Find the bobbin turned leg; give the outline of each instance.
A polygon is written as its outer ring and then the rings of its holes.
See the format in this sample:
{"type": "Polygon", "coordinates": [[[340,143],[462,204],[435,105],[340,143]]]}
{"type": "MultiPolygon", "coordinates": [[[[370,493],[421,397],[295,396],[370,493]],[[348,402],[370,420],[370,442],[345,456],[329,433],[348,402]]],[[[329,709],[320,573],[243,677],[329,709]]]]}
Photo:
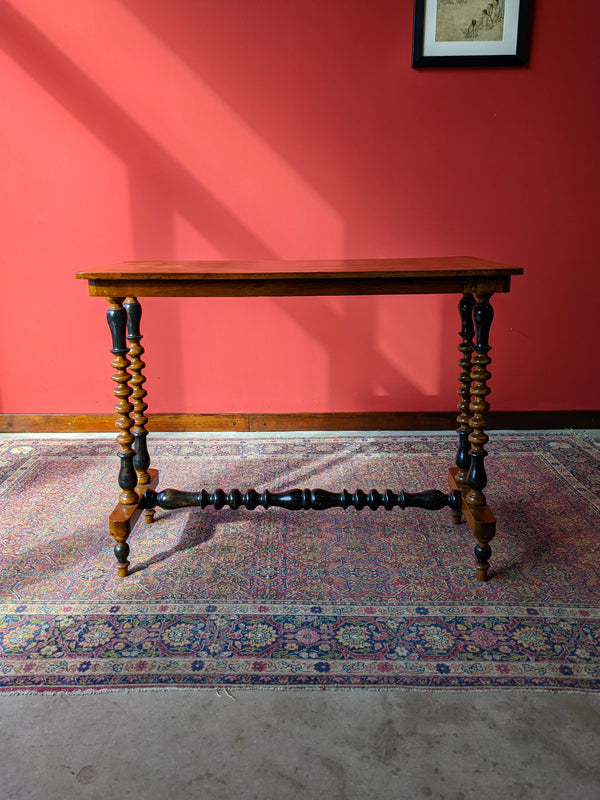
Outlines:
{"type": "Polygon", "coordinates": [[[126,577],[129,573],[129,546],[127,542],[130,533],[143,510],[149,516],[151,512],[143,509],[142,498],[145,490],[157,488],[159,476],[157,471],[149,468],[149,459],[146,446],[145,392],[142,385],[145,379],[142,373],[144,365],[140,358],[143,351],[140,344],[139,322],[141,310],[135,298],[128,298],[124,305],[124,298],[107,298],[110,306],[107,315],[113,345],[111,352],[114,356],[111,366],[116,370],[112,378],[116,385],[113,393],[118,401],[115,410],[117,414],[116,426],[120,431],[118,437],[120,466],[118,481],[121,491],[118,504],[109,516],[109,531],[115,541],[114,552],[117,559],[119,577],[126,577]],[[128,309],[132,320],[128,321],[128,309]]]}
{"type": "Polygon", "coordinates": [[[485,416],[489,408],[486,398],[489,392],[486,381],[491,377],[487,368],[491,361],[489,357],[489,333],[494,313],[489,302],[490,294],[477,294],[477,304],[471,295],[464,294],[459,306],[463,325],[460,333],[462,340],[459,347],[462,357],[459,362],[461,366],[459,396],[459,444],[455,466],[449,470],[449,489],[460,491],[462,499],[462,515],[455,512],[452,520],[460,523],[463,515],[477,541],[475,552],[477,561],[476,578],[484,582],[488,578],[489,560],[492,551],[489,543],[495,534],[496,522],[483,493],[487,480],[484,462],[488,437],[485,431],[486,421],[485,416]],[[477,340],[474,347],[472,341],[474,333],[477,340]]]}
{"type": "MultiPolygon", "coordinates": [[[[469,436],[471,432],[470,419],[471,375],[471,361],[473,349],[473,338],[475,334],[473,322],[473,309],[475,305],[475,300],[472,294],[465,293],[461,299],[458,307],[461,320],[461,329],[459,333],[461,339],[458,349],[461,355],[458,364],[462,371],[458,374],[459,384],[458,394],[460,398],[458,405],[458,447],[456,457],[457,472],[455,478],[457,487],[461,489],[467,486],[467,478],[471,463],[469,436]]],[[[453,523],[458,524],[463,521],[462,510],[453,511],[453,523]]]]}
{"type": "Polygon", "coordinates": [[[470,407],[471,415],[470,422],[471,432],[468,437],[471,447],[471,463],[467,478],[469,490],[466,495],[466,502],[474,515],[476,522],[474,533],[478,543],[474,551],[477,559],[476,575],[479,580],[487,580],[491,550],[489,543],[495,534],[495,520],[489,511],[483,490],[487,484],[487,476],[485,468],[486,446],[489,439],[485,431],[486,425],[486,415],[490,407],[486,399],[490,391],[487,382],[491,376],[488,367],[491,362],[490,355],[489,334],[493,316],[493,310],[489,301],[491,294],[478,294],[473,314],[476,337],[476,342],[472,359],[471,378],[472,382],[470,407]]]}
{"type": "MultiPolygon", "coordinates": [[[[144,385],[146,379],[143,373],[145,365],[141,358],[144,353],[144,349],[141,344],[140,324],[142,312],[141,306],[137,298],[129,297],[125,299],[124,307],[127,312],[127,329],[128,353],[130,362],[129,371],[131,376],[130,383],[132,390],[131,396],[133,423],[131,433],[134,439],[133,446],[135,453],[133,463],[137,476],[137,484],[144,492],[150,482],[150,476],[148,472],[150,465],[150,458],[147,447],[147,431],[146,426],[148,419],[145,414],[148,407],[145,398],[147,394],[144,385]]],[[[154,521],[154,512],[151,508],[145,511],[145,520],[148,524],[154,521]]]]}
{"type": "MultiPolygon", "coordinates": [[[[130,414],[132,407],[129,401],[132,391],[129,384],[130,376],[128,369],[129,363],[128,348],[126,340],[127,312],[123,305],[123,298],[108,298],[110,307],[107,313],[107,320],[111,333],[113,346],[110,352],[115,356],[111,364],[115,371],[112,380],[117,384],[112,393],[118,400],[115,410],[117,415],[116,427],[120,429],[117,439],[120,449],[118,453],[120,464],[118,481],[121,491],[118,504],[126,509],[137,506],[139,500],[136,491],[137,477],[133,462],[135,454],[131,446],[134,440],[131,430],[133,423],[130,414]]],[[[129,560],[128,562],[129,547],[126,540],[129,533],[129,525],[113,525],[111,519],[110,532],[116,542],[114,549],[118,564],[118,573],[122,578],[128,574],[129,560]]]]}

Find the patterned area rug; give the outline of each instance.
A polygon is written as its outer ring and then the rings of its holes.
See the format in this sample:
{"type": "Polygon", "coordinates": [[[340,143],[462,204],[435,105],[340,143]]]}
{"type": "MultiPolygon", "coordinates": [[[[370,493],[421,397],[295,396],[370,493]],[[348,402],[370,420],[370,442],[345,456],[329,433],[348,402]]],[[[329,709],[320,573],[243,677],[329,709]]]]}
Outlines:
{"type": "MultiPolygon", "coordinates": [[[[600,689],[600,583],[597,552],[600,529],[600,445],[567,432],[560,434],[493,434],[490,444],[488,502],[499,520],[489,583],[478,583],[474,576],[473,537],[466,525],[452,526],[449,511],[332,509],[327,511],[185,509],[159,513],[153,526],[140,521],[130,538],[132,575],[119,580],[106,521],[117,496],[115,444],[111,439],[17,439],[0,443],[0,689],[7,691],[173,686],[196,687],[351,687],[600,689]]],[[[192,490],[241,488],[407,489],[445,488],[447,467],[453,461],[454,437],[438,435],[368,435],[151,438],[153,465],[161,470],[161,485],[192,490]]]]}

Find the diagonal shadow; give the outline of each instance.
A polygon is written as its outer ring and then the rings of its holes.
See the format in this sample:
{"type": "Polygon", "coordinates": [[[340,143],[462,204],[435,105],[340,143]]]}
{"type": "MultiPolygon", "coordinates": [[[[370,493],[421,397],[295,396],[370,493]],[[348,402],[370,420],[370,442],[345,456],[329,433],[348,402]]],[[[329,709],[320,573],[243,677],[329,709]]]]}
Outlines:
{"type": "MultiPolygon", "coordinates": [[[[0,45],[19,65],[129,167],[131,182],[132,216],[137,258],[149,257],[141,250],[147,246],[149,232],[156,237],[159,249],[173,250],[172,215],[176,210],[192,223],[220,251],[230,253],[231,242],[250,259],[277,259],[277,255],[203,186],[192,174],[92,80],[82,73],[79,67],[12,6],[5,4],[0,7],[0,45]],[[156,211],[156,189],[159,185],[163,200],[159,215],[156,211]],[[145,190],[150,182],[154,186],[154,195],[150,198],[145,190]]],[[[349,396],[356,397],[357,381],[352,376],[361,375],[361,384],[369,380],[384,386],[388,393],[396,395],[401,385],[409,402],[422,397],[422,393],[378,350],[375,338],[378,299],[373,297],[359,298],[366,325],[348,341],[348,323],[354,316],[357,298],[342,298],[344,312],[338,313],[320,299],[311,298],[310,303],[287,300],[273,300],[329,353],[336,351],[336,359],[330,359],[330,391],[332,401],[342,409],[349,396]]],[[[182,391],[183,371],[175,356],[169,365],[167,382],[174,395],[182,391]]],[[[173,338],[181,339],[176,308],[173,303],[171,309],[161,309],[161,324],[171,329],[173,338]]],[[[176,341],[172,352],[181,352],[180,341],[176,341]]],[[[152,257],[163,255],[154,251],[152,257]]]]}
{"type": "Polygon", "coordinates": [[[175,159],[129,115],[120,108],[94,81],[89,78],[43,34],[12,6],[3,3],[0,7],[0,46],[23,69],[128,166],[134,175],[140,173],[159,182],[171,204],[176,205],[183,215],[192,220],[202,221],[202,231],[217,248],[227,251],[230,241],[237,241],[257,258],[276,258],[275,254],[267,249],[262,242],[221,204],[175,159]]]}
{"type": "MultiPolygon", "coordinates": [[[[263,475],[262,479],[253,483],[257,492],[266,489],[279,492],[306,486],[338,492],[345,488],[352,490],[356,481],[352,474],[354,461],[361,452],[364,445],[361,441],[352,441],[326,454],[307,453],[305,458],[298,457],[290,463],[289,457],[285,457],[271,475],[263,475]],[[348,475],[340,480],[340,473],[348,475]]],[[[177,541],[169,548],[160,551],[144,561],[135,563],[130,569],[130,573],[139,572],[167,560],[178,553],[196,549],[213,538],[219,525],[234,523],[246,518],[251,519],[263,513],[268,515],[294,513],[273,507],[266,512],[262,508],[252,511],[242,508],[234,510],[226,508],[220,510],[210,507],[203,509],[193,507],[177,541]]],[[[174,510],[157,509],[156,521],[181,513],[184,509],[174,510]]],[[[243,493],[250,488],[247,481],[237,480],[237,486],[243,493]]],[[[189,486],[189,491],[200,492],[200,486],[189,486]]],[[[226,474],[216,481],[220,486],[224,484],[226,474]]],[[[233,487],[228,483],[225,490],[230,491],[233,487]]],[[[215,487],[211,486],[207,489],[212,492],[215,487]]],[[[195,475],[203,470],[194,470],[195,475]]],[[[372,477],[372,483],[378,482],[372,477]]]]}
{"type": "MultiPolygon", "coordinates": [[[[351,398],[369,406],[379,405],[389,409],[389,397],[401,394],[405,406],[422,409],[423,390],[413,381],[411,372],[406,373],[382,353],[376,340],[376,335],[381,299],[374,297],[340,297],[337,311],[321,300],[312,297],[310,304],[285,299],[272,301],[277,305],[317,342],[326,345],[326,353],[336,353],[329,361],[329,400],[335,409],[344,409],[351,398]],[[365,384],[380,387],[383,397],[364,391],[365,384]],[[361,325],[352,324],[359,316],[361,325]]],[[[213,74],[207,77],[203,68],[205,50],[192,36],[177,36],[178,25],[188,33],[201,23],[199,9],[191,7],[179,8],[176,16],[166,21],[162,18],[163,6],[152,0],[118,0],[124,7],[203,82],[207,82],[218,95],[222,95],[222,87],[213,74]]],[[[254,118],[250,118],[247,104],[240,110],[240,96],[230,91],[225,98],[244,118],[246,124],[256,130],[254,118]]],[[[235,33],[228,39],[232,52],[232,62],[243,70],[245,51],[236,47],[235,33]]],[[[242,18],[236,12],[230,17],[231,9],[218,8],[224,12],[220,19],[236,27],[242,18]]],[[[287,162],[290,156],[269,137],[269,145],[287,162]]],[[[314,175],[309,175],[294,162],[294,169],[302,172],[304,179],[314,186],[314,175]]],[[[440,337],[439,354],[445,349],[444,356],[448,355],[448,337],[440,337]]],[[[452,398],[454,383],[446,378],[445,383],[452,398]]],[[[415,315],[414,331],[424,321],[415,315]]],[[[406,305],[399,304],[399,314],[407,314],[406,305]]],[[[414,347],[416,337],[410,337],[406,347],[414,347]]],[[[437,395],[441,390],[442,376],[439,374],[437,395]]],[[[277,52],[281,45],[275,41],[272,48],[277,52]]],[[[247,13],[257,14],[260,21],[260,11],[255,9],[247,13]]],[[[319,184],[318,196],[325,196],[319,184]]],[[[245,22],[239,27],[246,32],[245,22]]],[[[440,363],[449,363],[445,357],[440,363]]],[[[231,75],[230,69],[224,73],[231,75]]]]}
{"type": "MultiPolygon", "coordinates": [[[[196,181],[194,177],[69,59],[61,52],[20,13],[8,4],[0,4],[0,45],[7,54],[129,167],[131,185],[132,221],[137,257],[142,258],[149,254],[142,252],[149,233],[160,237],[157,243],[169,255],[173,247],[172,215],[175,204],[184,217],[202,222],[203,232],[216,248],[225,251],[232,240],[238,242],[257,258],[274,258],[273,254],[238,220],[196,181]],[[161,185],[161,196],[165,198],[161,213],[156,214],[155,197],[150,200],[147,190],[149,181],[161,185]]],[[[174,398],[183,394],[183,370],[181,366],[181,335],[176,304],[164,302],[160,308],[161,328],[169,330],[173,342],[169,362],[165,367],[165,384],[174,398]]]]}
{"type": "MultiPolygon", "coordinates": [[[[191,515],[192,519],[185,524],[178,540],[172,547],[160,551],[144,561],[136,563],[130,567],[129,573],[132,574],[146,570],[152,566],[168,560],[178,553],[196,549],[211,540],[214,536],[218,525],[236,519],[236,512],[224,510],[220,512],[215,512],[211,509],[200,512],[195,509],[196,513],[191,515]]],[[[170,515],[170,512],[163,512],[156,518],[156,522],[170,515]]]]}

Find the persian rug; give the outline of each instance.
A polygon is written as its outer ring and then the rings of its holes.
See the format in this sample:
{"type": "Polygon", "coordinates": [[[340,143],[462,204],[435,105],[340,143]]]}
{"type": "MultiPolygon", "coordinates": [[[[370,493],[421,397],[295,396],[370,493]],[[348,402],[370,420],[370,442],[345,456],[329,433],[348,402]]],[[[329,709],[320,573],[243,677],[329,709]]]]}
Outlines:
{"type": "MultiPolygon", "coordinates": [[[[504,688],[596,691],[600,690],[600,584],[597,543],[600,532],[600,444],[566,431],[562,433],[493,433],[489,446],[487,499],[498,520],[489,583],[475,581],[472,534],[466,525],[453,526],[449,508],[436,513],[418,509],[324,511],[182,509],[157,512],[157,521],[149,526],[141,519],[130,537],[132,575],[119,580],[106,521],[118,495],[116,447],[112,439],[16,439],[0,442],[0,691],[86,690],[131,687],[396,687],[429,689],[504,688]]],[[[456,438],[442,434],[410,435],[219,435],[184,438],[150,437],[153,465],[161,469],[161,488],[202,489],[294,488],[419,490],[446,487],[447,466],[452,462],[456,438]]]]}

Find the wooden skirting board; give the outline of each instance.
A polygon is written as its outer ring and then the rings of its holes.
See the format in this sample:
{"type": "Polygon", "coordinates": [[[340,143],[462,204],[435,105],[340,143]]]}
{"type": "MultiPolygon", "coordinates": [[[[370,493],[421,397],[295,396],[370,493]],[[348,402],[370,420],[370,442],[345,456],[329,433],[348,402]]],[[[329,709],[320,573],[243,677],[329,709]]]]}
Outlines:
{"type": "MultiPolygon", "coordinates": [[[[416,412],[390,413],[364,412],[264,414],[149,414],[148,430],[152,432],[245,431],[378,431],[452,430],[456,428],[457,411],[420,413],[416,412]]],[[[116,416],[111,414],[0,414],[0,433],[86,433],[115,431],[116,416]]],[[[530,411],[488,412],[488,430],[600,429],[600,410],[585,411],[530,411]]]]}

